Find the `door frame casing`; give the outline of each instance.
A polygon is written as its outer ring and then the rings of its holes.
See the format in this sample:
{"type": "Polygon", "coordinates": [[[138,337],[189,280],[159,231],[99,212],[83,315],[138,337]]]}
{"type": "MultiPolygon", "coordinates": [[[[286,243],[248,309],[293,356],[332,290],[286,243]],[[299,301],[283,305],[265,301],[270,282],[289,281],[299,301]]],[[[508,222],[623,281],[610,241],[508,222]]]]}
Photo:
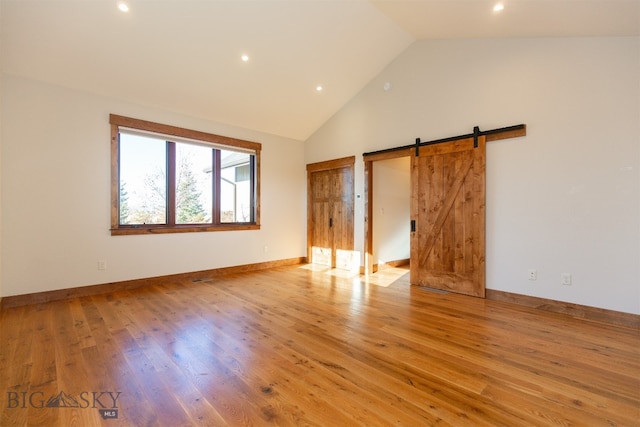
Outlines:
{"type": "MultiPolygon", "coordinates": [[[[306,165],[307,175],[307,262],[313,262],[312,256],[313,236],[313,229],[314,225],[313,218],[313,209],[312,190],[311,186],[312,180],[311,175],[315,172],[325,171],[335,169],[348,168],[353,179],[355,172],[355,156],[350,156],[342,158],[308,164],[306,165]]],[[[353,208],[354,203],[353,196],[351,202],[353,208]]],[[[355,194],[352,190],[351,195],[355,194]]]]}
{"type": "Polygon", "coordinates": [[[411,156],[415,149],[408,148],[404,150],[397,150],[376,154],[364,155],[364,202],[365,206],[364,211],[365,215],[364,222],[364,247],[365,251],[364,262],[364,269],[363,273],[366,275],[375,273],[374,269],[373,248],[373,162],[411,156]]]}

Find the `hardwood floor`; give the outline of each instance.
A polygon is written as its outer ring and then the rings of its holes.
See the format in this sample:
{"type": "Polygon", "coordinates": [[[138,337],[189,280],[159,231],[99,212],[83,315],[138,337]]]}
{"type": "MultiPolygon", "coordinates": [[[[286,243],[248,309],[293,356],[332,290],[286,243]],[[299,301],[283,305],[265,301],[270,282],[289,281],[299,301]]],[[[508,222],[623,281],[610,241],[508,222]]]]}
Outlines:
{"type": "Polygon", "coordinates": [[[640,426],[640,335],[638,329],[586,321],[516,305],[409,287],[407,269],[385,269],[368,279],[306,265],[222,277],[198,282],[179,282],[43,304],[3,309],[0,315],[0,426],[234,426],[293,425],[332,426],[542,426],[640,426]]]}

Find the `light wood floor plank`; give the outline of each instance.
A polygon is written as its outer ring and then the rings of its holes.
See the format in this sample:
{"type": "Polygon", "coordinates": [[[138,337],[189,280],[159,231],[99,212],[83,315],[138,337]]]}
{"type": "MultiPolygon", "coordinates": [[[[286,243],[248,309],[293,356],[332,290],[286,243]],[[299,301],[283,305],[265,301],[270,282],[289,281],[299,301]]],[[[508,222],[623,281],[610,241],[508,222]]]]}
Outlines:
{"type": "Polygon", "coordinates": [[[407,269],[389,268],[367,278],[307,264],[249,273],[236,273],[195,282],[172,282],[43,304],[3,309],[0,317],[0,426],[6,426],[332,426],[640,426],[640,330],[594,322],[506,303],[426,290],[408,285],[407,269]],[[80,407],[39,407],[38,403],[57,396],[61,392],[77,400],[80,407]],[[105,420],[99,409],[117,409],[117,418],[105,420]],[[117,404],[109,406],[110,393],[117,393],[117,404]]]}

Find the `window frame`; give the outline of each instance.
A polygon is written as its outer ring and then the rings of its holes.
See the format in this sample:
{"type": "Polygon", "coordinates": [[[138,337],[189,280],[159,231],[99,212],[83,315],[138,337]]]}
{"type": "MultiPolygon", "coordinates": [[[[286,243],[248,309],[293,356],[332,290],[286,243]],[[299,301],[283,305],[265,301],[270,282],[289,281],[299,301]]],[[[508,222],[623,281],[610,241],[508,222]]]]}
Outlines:
{"type": "MultiPolygon", "coordinates": [[[[130,235],[199,232],[229,231],[234,230],[260,230],[260,161],[261,143],[249,141],[147,121],[118,115],[110,114],[109,121],[111,128],[111,235],[130,235]],[[126,225],[120,224],[120,165],[119,136],[121,127],[132,129],[162,136],[172,136],[205,144],[210,144],[212,149],[218,148],[231,150],[238,149],[253,151],[255,167],[251,169],[253,182],[254,222],[221,223],[219,209],[214,210],[211,224],[175,224],[175,206],[168,208],[167,224],[142,224],[126,225]],[[173,216],[174,224],[170,223],[173,216]]],[[[215,178],[213,186],[219,191],[219,184],[215,178]]],[[[171,201],[167,194],[167,202],[174,205],[176,201],[171,201]]],[[[170,172],[167,179],[171,180],[170,172]]]]}

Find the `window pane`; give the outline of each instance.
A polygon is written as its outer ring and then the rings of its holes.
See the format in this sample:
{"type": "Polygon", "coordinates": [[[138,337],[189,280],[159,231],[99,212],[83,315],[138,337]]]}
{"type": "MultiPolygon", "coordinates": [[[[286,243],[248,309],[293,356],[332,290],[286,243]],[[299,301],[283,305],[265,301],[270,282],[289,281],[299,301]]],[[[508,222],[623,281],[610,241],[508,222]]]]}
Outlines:
{"type": "Polygon", "coordinates": [[[211,223],[212,203],[212,148],[182,143],[176,143],[176,224],[194,224],[211,223]]]}
{"type": "Polygon", "coordinates": [[[120,224],[134,225],[139,224],[166,224],[166,142],[159,139],[131,135],[120,133],[120,224]]]}
{"type": "Polygon", "coordinates": [[[227,150],[220,150],[221,160],[220,211],[220,218],[222,223],[244,222],[250,222],[252,218],[253,205],[252,207],[251,181],[249,178],[249,171],[251,155],[227,150]]]}

